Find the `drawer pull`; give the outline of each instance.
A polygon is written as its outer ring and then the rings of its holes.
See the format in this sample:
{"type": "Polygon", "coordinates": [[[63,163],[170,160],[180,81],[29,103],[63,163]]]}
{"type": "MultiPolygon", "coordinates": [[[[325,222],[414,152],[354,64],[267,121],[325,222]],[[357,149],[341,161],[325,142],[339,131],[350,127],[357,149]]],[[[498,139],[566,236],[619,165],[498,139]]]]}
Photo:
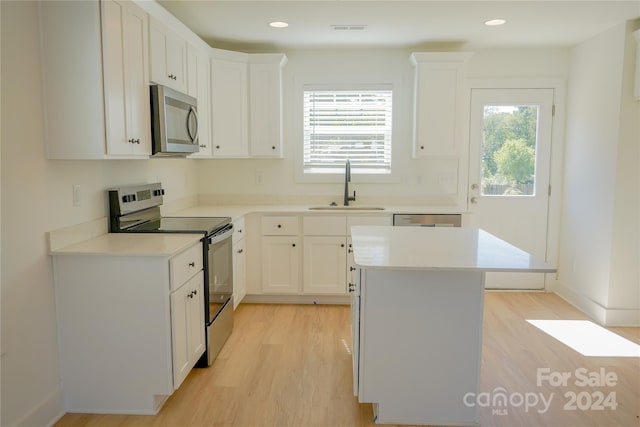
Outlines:
{"type": "Polygon", "coordinates": [[[279,224],[278,223],[277,228],[282,228],[282,226],[283,225],[279,224]]]}
{"type": "Polygon", "coordinates": [[[195,261],[194,263],[193,261],[188,264],[190,267],[195,267],[195,261]]]}

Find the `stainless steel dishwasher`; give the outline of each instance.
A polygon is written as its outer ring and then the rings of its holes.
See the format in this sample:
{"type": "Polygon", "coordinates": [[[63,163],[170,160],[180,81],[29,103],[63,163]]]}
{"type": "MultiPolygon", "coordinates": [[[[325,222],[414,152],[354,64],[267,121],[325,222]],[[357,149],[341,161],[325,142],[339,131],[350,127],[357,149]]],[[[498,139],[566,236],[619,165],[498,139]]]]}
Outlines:
{"type": "Polygon", "coordinates": [[[393,226],[408,226],[431,227],[461,227],[461,214],[393,214],[393,226]]]}

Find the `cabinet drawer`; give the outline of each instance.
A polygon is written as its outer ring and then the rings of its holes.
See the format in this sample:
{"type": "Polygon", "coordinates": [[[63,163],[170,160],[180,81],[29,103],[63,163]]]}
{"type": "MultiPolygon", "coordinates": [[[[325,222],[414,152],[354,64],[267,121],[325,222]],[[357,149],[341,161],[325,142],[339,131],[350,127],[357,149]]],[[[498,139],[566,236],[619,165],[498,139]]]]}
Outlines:
{"type": "Polygon", "coordinates": [[[303,219],[303,231],[304,235],[331,236],[342,236],[346,235],[346,216],[305,216],[303,219]]]}
{"type": "Polygon", "coordinates": [[[176,290],[185,282],[197,273],[203,269],[203,250],[202,243],[199,243],[184,251],[170,259],[171,290],[176,290]]]}
{"type": "Polygon", "coordinates": [[[245,230],[245,220],[246,219],[242,218],[238,220],[233,222],[234,228],[233,234],[232,237],[232,243],[236,243],[244,238],[246,233],[245,230]]]}
{"type": "Polygon", "coordinates": [[[299,226],[299,218],[296,216],[262,216],[262,235],[297,235],[299,226]]]}
{"type": "Polygon", "coordinates": [[[392,225],[392,220],[391,216],[386,215],[384,216],[351,216],[347,217],[347,234],[350,235],[352,226],[360,225],[369,226],[388,226],[392,225]]]}

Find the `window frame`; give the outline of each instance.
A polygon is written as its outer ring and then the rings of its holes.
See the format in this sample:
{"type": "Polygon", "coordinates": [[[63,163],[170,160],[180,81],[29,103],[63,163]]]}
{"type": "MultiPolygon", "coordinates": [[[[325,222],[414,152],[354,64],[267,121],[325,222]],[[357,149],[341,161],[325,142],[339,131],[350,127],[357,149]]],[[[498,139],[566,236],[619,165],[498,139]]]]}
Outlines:
{"type": "Polygon", "coordinates": [[[372,82],[353,81],[329,82],[323,83],[321,78],[315,79],[294,79],[294,93],[295,99],[293,103],[294,112],[292,116],[296,122],[293,128],[294,135],[293,139],[294,151],[294,181],[300,183],[336,183],[344,181],[344,171],[336,172],[313,173],[305,172],[304,167],[304,92],[309,90],[344,91],[387,90],[392,91],[392,109],[391,168],[389,173],[362,173],[352,166],[351,175],[351,182],[360,183],[387,183],[400,181],[398,172],[397,161],[398,147],[401,143],[401,133],[398,118],[398,109],[401,104],[400,100],[399,82],[394,80],[382,83],[372,82]]]}

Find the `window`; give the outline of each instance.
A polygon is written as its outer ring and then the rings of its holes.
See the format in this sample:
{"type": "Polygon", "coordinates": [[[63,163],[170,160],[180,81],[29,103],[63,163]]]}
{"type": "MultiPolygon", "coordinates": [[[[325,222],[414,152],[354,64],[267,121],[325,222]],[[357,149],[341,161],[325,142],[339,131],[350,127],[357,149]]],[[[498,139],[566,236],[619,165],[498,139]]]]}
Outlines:
{"type": "Polygon", "coordinates": [[[538,129],[539,105],[508,105],[484,105],[483,121],[481,195],[486,196],[496,195],[511,196],[521,195],[528,196],[534,195],[535,181],[536,176],[535,171],[538,129]]]}
{"type": "Polygon", "coordinates": [[[303,93],[304,125],[303,170],[305,174],[320,174],[343,173],[346,160],[350,160],[352,172],[366,174],[391,174],[392,108],[392,92],[389,86],[378,90],[315,90],[305,89],[303,93]]]}

